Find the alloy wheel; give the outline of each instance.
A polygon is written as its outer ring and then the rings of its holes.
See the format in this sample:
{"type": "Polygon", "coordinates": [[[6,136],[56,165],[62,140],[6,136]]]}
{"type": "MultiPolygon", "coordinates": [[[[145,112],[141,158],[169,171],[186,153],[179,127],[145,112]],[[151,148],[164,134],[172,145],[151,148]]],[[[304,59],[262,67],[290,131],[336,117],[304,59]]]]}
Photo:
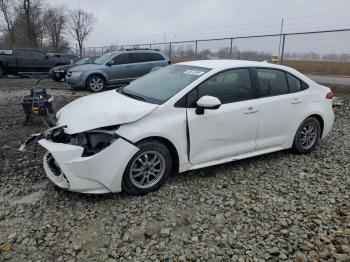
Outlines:
{"type": "Polygon", "coordinates": [[[315,124],[311,122],[307,123],[303,126],[301,131],[300,134],[300,144],[303,149],[308,149],[312,147],[315,143],[317,139],[318,133],[318,132],[317,128],[315,124]]]}
{"type": "Polygon", "coordinates": [[[98,92],[102,90],[104,86],[104,83],[102,79],[98,77],[95,77],[91,78],[91,79],[89,83],[90,89],[96,92],[98,92]]]}
{"type": "Polygon", "coordinates": [[[164,156],[158,152],[154,151],[146,151],[138,156],[131,164],[130,172],[130,179],[133,185],[139,188],[143,188],[144,189],[149,188],[153,186],[159,182],[163,176],[165,171],[165,164],[166,162],[164,156]]]}

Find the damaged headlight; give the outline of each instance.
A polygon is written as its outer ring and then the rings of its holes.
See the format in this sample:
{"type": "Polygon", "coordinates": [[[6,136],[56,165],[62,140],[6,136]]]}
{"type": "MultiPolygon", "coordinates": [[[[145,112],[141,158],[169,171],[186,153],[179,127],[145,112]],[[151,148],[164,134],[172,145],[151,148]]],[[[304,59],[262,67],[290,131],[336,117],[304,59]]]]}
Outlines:
{"type": "Polygon", "coordinates": [[[49,134],[47,134],[46,138],[56,143],[61,143],[75,145],[80,146],[84,148],[83,155],[81,156],[90,156],[95,154],[101,151],[113,143],[119,137],[114,133],[120,126],[114,126],[104,127],[101,129],[92,130],[71,135],[65,133],[64,130],[65,125],[61,128],[53,129],[49,134]]]}
{"type": "Polygon", "coordinates": [[[71,136],[70,140],[70,144],[80,146],[84,148],[83,155],[81,156],[90,156],[95,154],[101,151],[113,143],[118,137],[113,133],[106,130],[91,130],[93,131],[89,131],[72,135],[71,136]]]}

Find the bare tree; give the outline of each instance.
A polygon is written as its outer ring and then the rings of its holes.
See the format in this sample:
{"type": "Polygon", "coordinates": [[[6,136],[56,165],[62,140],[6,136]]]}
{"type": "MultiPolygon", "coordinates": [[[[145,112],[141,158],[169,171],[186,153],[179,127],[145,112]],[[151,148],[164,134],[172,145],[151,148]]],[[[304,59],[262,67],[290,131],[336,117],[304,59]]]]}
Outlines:
{"type": "Polygon", "coordinates": [[[68,31],[77,42],[79,48],[80,56],[82,56],[82,51],[84,44],[85,44],[88,37],[92,31],[93,29],[93,25],[95,24],[96,20],[93,15],[93,14],[85,12],[85,11],[79,8],[71,12],[69,22],[69,27],[68,31]]]}
{"type": "Polygon", "coordinates": [[[41,47],[45,36],[45,29],[43,17],[44,15],[43,4],[43,0],[23,0],[23,4],[19,10],[19,19],[21,26],[18,30],[23,34],[21,41],[24,45],[32,47],[41,47]]]}
{"type": "Polygon", "coordinates": [[[36,36],[35,29],[33,24],[31,12],[32,10],[32,4],[31,0],[23,0],[23,15],[24,23],[26,27],[26,35],[28,39],[30,45],[36,47],[38,46],[37,40],[35,36],[36,36]]]}
{"type": "Polygon", "coordinates": [[[46,32],[49,38],[50,43],[50,47],[51,47],[53,51],[59,51],[62,46],[63,34],[64,28],[66,24],[66,10],[63,8],[50,8],[46,10],[44,17],[44,25],[46,29],[46,32]]]}
{"type": "Polygon", "coordinates": [[[0,28],[1,30],[6,36],[9,40],[10,46],[13,47],[15,43],[15,21],[16,19],[15,4],[13,0],[0,0],[0,12],[4,25],[0,28]]]}

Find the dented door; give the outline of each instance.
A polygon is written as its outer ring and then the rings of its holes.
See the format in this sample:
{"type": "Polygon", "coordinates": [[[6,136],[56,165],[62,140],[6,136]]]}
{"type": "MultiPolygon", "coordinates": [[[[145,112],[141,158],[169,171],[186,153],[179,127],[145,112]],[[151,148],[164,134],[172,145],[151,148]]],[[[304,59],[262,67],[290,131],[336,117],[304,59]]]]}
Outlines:
{"type": "Polygon", "coordinates": [[[223,158],[237,155],[255,151],[256,143],[256,138],[258,127],[258,114],[255,109],[254,100],[238,102],[221,105],[220,109],[212,110],[207,110],[201,115],[197,115],[194,108],[187,109],[190,144],[190,160],[191,164],[198,164],[213,160],[218,160],[223,158]]]}

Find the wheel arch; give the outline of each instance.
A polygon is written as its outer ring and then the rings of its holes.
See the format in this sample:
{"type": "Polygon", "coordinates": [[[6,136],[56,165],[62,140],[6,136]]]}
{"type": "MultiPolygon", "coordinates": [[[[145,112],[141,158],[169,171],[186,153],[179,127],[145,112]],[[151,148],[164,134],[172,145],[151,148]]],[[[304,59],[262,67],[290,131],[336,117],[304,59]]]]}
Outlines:
{"type": "Polygon", "coordinates": [[[172,168],[174,172],[178,172],[179,170],[179,157],[178,152],[175,146],[169,139],[159,136],[150,136],[152,137],[147,137],[142,139],[135,143],[136,144],[147,141],[155,141],[159,142],[163,144],[167,147],[171,154],[172,158],[172,164],[173,164],[172,168]]]}
{"type": "Polygon", "coordinates": [[[93,76],[98,76],[102,77],[105,82],[105,86],[106,85],[108,84],[108,80],[106,75],[101,72],[92,72],[88,74],[86,78],[85,85],[87,88],[89,78],[93,76]]]}
{"type": "Polygon", "coordinates": [[[92,76],[95,75],[97,75],[103,77],[103,78],[105,81],[107,85],[108,78],[107,74],[106,74],[102,71],[90,71],[92,72],[88,72],[88,74],[87,79],[92,76]]]}
{"type": "Polygon", "coordinates": [[[308,118],[313,117],[317,119],[320,124],[321,128],[321,132],[320,137],[324,136],[323,135],[324,127],[324,121],[323,117],[319,114],[315,113],[316,114],[312,114],[305,118],[304,120],[308,118]]]}

